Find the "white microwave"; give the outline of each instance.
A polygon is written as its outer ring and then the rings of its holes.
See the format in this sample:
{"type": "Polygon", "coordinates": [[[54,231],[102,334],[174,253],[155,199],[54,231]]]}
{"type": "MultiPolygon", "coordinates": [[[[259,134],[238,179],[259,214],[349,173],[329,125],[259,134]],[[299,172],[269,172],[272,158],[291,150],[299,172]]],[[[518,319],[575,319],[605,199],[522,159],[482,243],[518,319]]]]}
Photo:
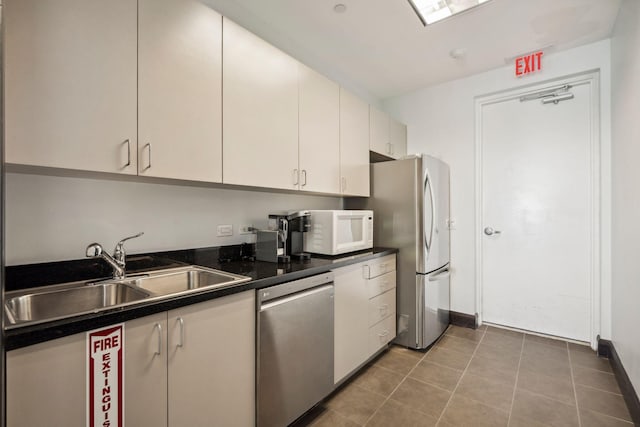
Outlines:
{"type": "Polygon", "coordinates": [[[304,251],[314,253],[328,255],[335,255],[372,248],[373,244],[373,210],[310,210],[310,220],[311,224],[310,231],[304,234],[304,251]]]}

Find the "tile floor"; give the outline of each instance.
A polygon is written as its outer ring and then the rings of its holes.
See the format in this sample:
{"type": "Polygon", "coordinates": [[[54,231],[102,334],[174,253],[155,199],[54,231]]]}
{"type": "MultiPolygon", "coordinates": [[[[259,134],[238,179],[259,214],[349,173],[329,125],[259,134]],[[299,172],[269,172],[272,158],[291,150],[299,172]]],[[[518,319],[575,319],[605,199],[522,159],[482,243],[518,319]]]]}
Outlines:
{"type": "Polygon", "coordinates": [[[490,327],[474,330],[452,326],[426,354],[394,346],[375,360],[362,372],[297,423],[294,427],[419,426],[563,426],[614,426],[627,427],[634,426],[607,359],[600,358],[588,347],[517,332],[490,327]]]}

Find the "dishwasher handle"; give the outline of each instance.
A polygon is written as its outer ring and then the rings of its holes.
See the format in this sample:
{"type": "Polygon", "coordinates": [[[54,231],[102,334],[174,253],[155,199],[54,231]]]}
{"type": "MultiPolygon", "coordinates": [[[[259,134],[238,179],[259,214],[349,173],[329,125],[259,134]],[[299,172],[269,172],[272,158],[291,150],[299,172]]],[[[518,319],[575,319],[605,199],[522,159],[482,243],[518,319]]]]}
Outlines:
{"type": "Polygon", "coordinates": [[[328,272],[313,276],[265,288],[259,289],[257,291],[257,307],[260,307],[267,302],[275,300],[323,285],[333,283],[334,276],[332,272],[328,272]]]}
{"type": "Polygon", "coordinates": [[[262,312],[275,307],[300,299],[304,298],[311,295],[323,292],[327,290],[333,290],[333,283],[326,285],[310,289],[305,291],[292,294],[261,304],[260,308],[260,312],[262,312]]]}

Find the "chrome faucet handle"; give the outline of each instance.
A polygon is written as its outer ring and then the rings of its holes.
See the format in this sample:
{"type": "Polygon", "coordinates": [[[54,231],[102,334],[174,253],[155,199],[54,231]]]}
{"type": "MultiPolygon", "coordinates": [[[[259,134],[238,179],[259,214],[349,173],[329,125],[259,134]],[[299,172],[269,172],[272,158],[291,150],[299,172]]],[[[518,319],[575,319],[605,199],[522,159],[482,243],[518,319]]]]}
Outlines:
{"type": "Polygon", "coordinates": [[[97,243],[93,243],[88,245],[86,249],[86,256],[90,258],[101,258],[107,262],[113,269],[113,278],[118,279],[124,278],[125,274],[125,267],[124,262],[120,262],[109,255],[108,253],[104,252],[103,247],[97,243]]]}
{"type": "Polygon", "coordinates": [[[138,234],[127,237],[124,238],[117,243],[114,252],[114,256],[115,260],[122,264],[124,264],[126,254],[124,250],[124,242],[131,239],[137,238],[145,234],[142,232],[138,233],[138,234]]]}
{"type": "Polygon", "coordinates": [[[89,257],[100,257],[103,253],[103,249],[101,245],[97,243],[92,243],[86,247],[86,256],[89,257]]]}

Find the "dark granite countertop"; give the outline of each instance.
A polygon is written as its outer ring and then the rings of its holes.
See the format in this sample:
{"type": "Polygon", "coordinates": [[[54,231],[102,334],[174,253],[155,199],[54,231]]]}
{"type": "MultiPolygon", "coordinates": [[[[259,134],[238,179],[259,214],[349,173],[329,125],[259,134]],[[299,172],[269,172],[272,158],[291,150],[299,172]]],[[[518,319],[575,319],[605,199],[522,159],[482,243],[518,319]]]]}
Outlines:
{"type": "MultiPolygon", "coordinates": [[[[127,256],[127,273],[137,273],[157,269],[193,265],[211,268],[250,277],[252,280],[230,288],[207,290],[192,294],[173,297],[169,296],[159,301],[136,304],[44,323],[15,327],[5,330],[5,350],[13,350],[46,341],[114,324],[248,290],[262,288],[323,273],[333,269],[398,252],[395,248],[377,248],[333,257],[315,256],[305,261],[293,261],[287,265],[243,259],[242,246],[226,247],[203,248],[127,256]]],[[[108,278],[110,270],[101,259],[84,260],[49,263],[9,267],[5,268],[6,286],[7,291],[67,282],[108,278]]]]}

